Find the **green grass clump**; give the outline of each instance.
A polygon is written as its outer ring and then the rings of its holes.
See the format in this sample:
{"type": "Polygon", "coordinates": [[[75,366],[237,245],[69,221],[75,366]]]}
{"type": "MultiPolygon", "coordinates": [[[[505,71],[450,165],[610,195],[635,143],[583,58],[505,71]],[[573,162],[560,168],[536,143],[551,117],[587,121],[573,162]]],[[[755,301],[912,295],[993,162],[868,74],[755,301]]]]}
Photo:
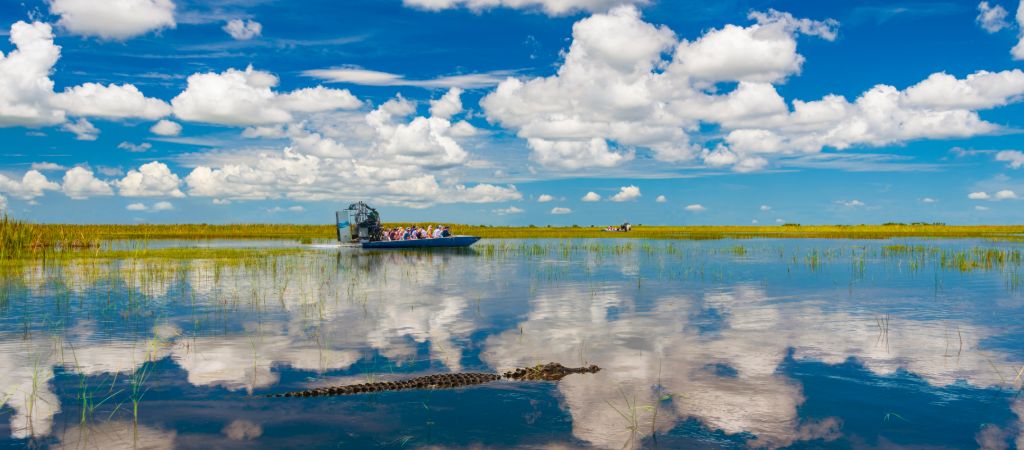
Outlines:
{"type": "Polygon", "coordinates": [[[14,219],[4,213],[0,213],[0,260],[10,259],[72,249],[94,248],[99,246],[100,240],[71,225],[38,225],[14,219]]]}

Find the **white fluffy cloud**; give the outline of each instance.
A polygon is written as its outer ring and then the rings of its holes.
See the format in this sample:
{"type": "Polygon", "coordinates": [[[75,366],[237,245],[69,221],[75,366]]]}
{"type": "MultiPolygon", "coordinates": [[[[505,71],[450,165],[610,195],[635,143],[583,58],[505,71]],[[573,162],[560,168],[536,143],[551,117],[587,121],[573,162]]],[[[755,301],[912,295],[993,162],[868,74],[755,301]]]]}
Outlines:
{"type": "Polygon", "coordinates": [[[74,134],[77,140],[92,141],[97,139],[100,132],[91,122],[84,118],[81,118],[72,122],[68,122],[62,125],[61,129],[74,134]]]}
{"type": "Polygon", "coordinates": [[[595,12],[606,11],[615,6],[626,4],[643,5],[649,3],[649,0],[403,0],[403,4],[407,6],[430,11],[435,11],[463,7],[476,11],[480,11],[498,7],[521,9],[538,9],[551,16],[563,15],[580,11],[595,12]]]}
{"type": "Polygon", "coordinates": [[[796,43],[794,36],[797,32],[817,36],[830,41],[835,39],[838,23],[832,20],[822,22],[794,18],[791,14],[770,10],[766,13],[754,12],[749,15],[757,24],[747,27],[731,25],[709,32],[694,42],[682,41],[676,49],[674,70],[679,70],[697,79],[716,82],[723,81],[771,82],[784,80],[789,76],[800,72],[804,58],[796,52],[796,43]]]}
{"type": "Polygon", "coordinates": [[[656,202],[659,203],[666,203],[667,201],[667,200],[666,196],[662,195],[660,195],[656,198],[656,202]]]}
{"type": "Polygon", "coordinates": [[[162,136],[176,136],[180,134],[182,130],[182,126],[175,122],[165,119],[159,121],[150,128],[150,132],[162,136]]]}
{"type": "Polygon", "coordinates": [[[997,153],[995,159],[999,161],[1007,162],[1010,168],[1017,169],[1024,167],[1024,152],[1016,150],[1005,150],[997,153]]]}
{"type": "Polygon", "coordinates": [[[99,131],[84,117],[96,117],[114,119],[135,118],[154,119],[170,113],[169,106],[163,101],[146,97],[132,84],[114,84],[106,85],[91,83],[68,87],[61,93],[53,92],[54,82],[49,78],[60,55],[60,47],[54,44],[54,38],[51,26],[41,22],[29,23],[19,21],[11,26],[10,41],[17,47],[6,55],[0,54],[0,126],[44,126],[64,124],[64,129],[75,134],[80,139],[88,140],[95,139],[99,131]],[[67,116],[78,116],[78,121],[67,122],[67,116]]]}
{"type": "Polygon", "coordinates": [[[572,211],[570,208],[562,207],[554,207],[550,212],[550,214],[557,215],[564,215],[572,213],[572,211]]]}
{"type": "Polygon", "coordinates": [[[113,195],[113,191],[107,182],[97,179],[91,170],[81,167],[74,167],[66,172],[63,179],[62,191],[69,197],[73,199],[80,200],[87,199],[94,196],[106,196],[113,195]]]}
{"type": "Polygon", "coordinates": [[[27,126],[37,126],[59,124],[65,120],[65,113],[50,106],[54,84],[49,77],[50,72],[60,56],[60,48],[53,44],[53,34],[50,25],[38,22],[30,24],[19,21],[11,26],[9,40],[17,47],[6,55],[0,54],[0,126],[22,125],[27,126]]]}
{"type": "Polygon", "coordinates": [[[511,207],[505,208],[493,209],[492,212],[500,216],[515,214],[523,213],[524,211],[523,209],[513,206],[509,206],[511,207]]]}
{"type": "Polygon", "coordinates": [[[990,5],[988,1],[981,1],[977,8],[979,13],[976,19],[978,23],[983,29],[989,33],[995,33],[1010,26],[1006,19],[1008,12],[1000,5],[990,5]]]}
{"type": "Polygon", "coordinates": [[[1010,190],[999,190],[994,196],[994,200],[1002,200],[1017,199],[1018,197],[1014,191],[1010,190]]]}
{"type": "Polygon", "coordinates": [[[548,194],[540,194],[542,195],[538,196],[537,201],[541,203],[549,202],[554,200],[554,197],[548,194]]]}
{"type": "Polygon", "coordinates": [[[448,119],[462,111],[463,107],[461,100],[462,89],[457,88],[453,88],[448,91],[439,99],[430,101],[430,112],[433,117],[444,119],[448,119]]]}
{"type": "Polygon", "coordinates": [[[173,210],[174,206],[170,202],[164,201],[160,201],[153,204],[152,209],[154,211],[164,211],[173,210]]]}
{"type": "Polygon", "coordinates": [[[1015,200],[1019,198],[1015,191],[1008,189],[1004,189],[998,191],[993,194],[983,191],[973,192],[967,195],[970,200],[988,200],[992,201],[1015,200]]]}
{"type": "Polygon", "coordinates": [[[193,170],[185,179],[190,195],[230,199],[263,199],[284,197],[299,200],[337,199],[342,191],[346,197],[370,198],[383,203],[425,208],[436,203],[486,203],[519,200],[523,197],[513,185],[501,186],[483,183],[468,186],[457,181],[457,170],[469,160],[469,153],[463,149],[454,136],[451,116],[457,113],[451,105],[461,104],[459,89],[452,89],[432,109],[441,116],[413,116],[417,105],[399,96],[368,112],[335,112],[312,114],[304,120],[273,128],[253,128],[246,136],[270,136],[289,139],[292,145],[283,151],[236,152],[223,155],[197,156],[193,170]]]}
{"type": "Polygon", "coordinates": [[[706,211],[706,207],[700,204],[691,204],[684,207],[684,210],[691,212],[697,213],[701,212],[706,211]]]}
{"type": "Polygon", "coordinates": [[[132,203],[128,205],[127,204],[126,209],[130,211],[144,211],[148,209],[146,205],[142,203],[132,203]]]}
{"type": "Polygon", "coordinates": [[[118,144],[117,148],[130,152],[135,153],[142,153],[147,151],[152,148],[152,144],[145,142],[140,144],[136,144],[129,142],[125,141],[118,144]]]}
{"type": "Polygon", "coordinates": [[[1016,13],[1016,19],[1019,30],[1020,41],[1012,48],[1011,53],[1014,59],[1019,60],[1024,60],[1024,0],[1021,0],[1016,13]]]}
{"type": "Polygon", "coordinates": [[[595,192],[591,191],[590,191],[581,198],[582,201],[587,202],[596,202],[601,200],[601,196],[595,192]]]}
{"type": "Polygon", "coordinates": [[[58,25],[74,34],[98,37],[102,39],[122,40],[156,30],[175,27],[176,23],[174,18],[175,4],[170,0],[107,0],[100,2],[93,0],[49,0],[51,14],[60,16],[58,25]]]}
{"type": "Polygon", "coordinates": [[[48,180],[43,174],[38,171],[33,169],[26,172],[20,181],[12,179],[0,174],[0,191],[15,197],[26,200],[31,200],[37,197],[44,195],[45,191],[52,190],[60,190],[60,184],[48,180]]]}
{"type": "Polygon", "coordinates": [[[828,95],[818,100],[786,102],[773,85],[799,74],[805,58],[797,52],[797,35],[836,39],[837,22],[800,19],[779,11],[751,12],[749,26],[728,25],[707,31],[697,39],[678,41],[672,30],[643,21],[637,8],[621,7],[580,20],[574,25],[571,44],[555,76],[506,80],[480,102],[489,120],[516,132],[532,149],[531,159],[545,167],[570,170],[618,166],[634,158],[636,148],[650,151],[655,159],[667,162],[683,162],[698,158],[706,164],[746,172],[767,168],[775,156],[820,152],[825,148],[844,149],[856,146],[883,146],[924,138],[966,137],[998,131],[1000,126],[981,120],[977,111],[1019,102],[1024,91],[1024,73],[1017,69],[998,72],[980,71],[961,79],[940,72],[905,90],[878,84],[852,101],[838,95],[828,95]],[[720,127],[726,138],[706,150],[690,142],[704,124],[720,127]]]}
{"type": "Polygon", "coordinates": [[[170,107],[165,101],[145,97],[134,85],[128,84],[119,85],[111,84],[106,86],[95,83],[85,83],[81,85],[67,88],[61,93],[54,96],[51,102],[53,106],[66,111],[69,115],[80,116],[99,117],[112,119],[129,118],[141,118],[153,120],[166,116],[172,111],[170,107]]]}
{"type": "Polygon", "coordinates": [[[187,81],[187,88],[172,100],[174,115],[183,120],[237,126],[285,123],[293,121],[293,113],[308,113],[357,108],[362,104],[349,91],[325,88],[321,86],[302,89],[282,94],[272,90],[278,83],[278,77],[268,72],[255,70],[250,66],[243,70],[229,69],[221,73],[199,73],[191,75],[187,81]]]}
{"type": "Polygon", "coordinates": [[[250,40],[261,35],[262,31],[262,25],[258,22],[252,20],[232,19],[226,23],[222,29],[232,37],[237,40],[250,40]]]}
{"type": "Polygon", "coordinates": [[[120,195],[126,197],[184,197],[184,193],[179,189],[183,181],[169,169],[164,163],[153,161],[128,172],[122,179],[116,182],[120,195]]]}
{"type": "Polygon", "coordinates": [[[969,75],[963,79],[958,79],[945,73],[934,73],[925,80],[906,89],[902,94],[901,103],[908,107],[942,110],[965,109],[988,109],[1019,101],[1024,91],[1024,73],[1019,68],[1001,72],[980,71],[969,75]]]}
{"type": "Polygon", "coordinates": [[[634,185],[629,186],[621,187],[619,192],[612,196],[610,200],[614,202],[623,202],[635,200],[641,196],[640,188],[634,185]]]}
{"type": "Polygon", "coordinates": [[[857,207],[861,207],[866,205],[862,201],[855,199],[851,200],[840,200],[836,201],[836,203],[845,207],[850,207],[848,208],[857,207]]]}

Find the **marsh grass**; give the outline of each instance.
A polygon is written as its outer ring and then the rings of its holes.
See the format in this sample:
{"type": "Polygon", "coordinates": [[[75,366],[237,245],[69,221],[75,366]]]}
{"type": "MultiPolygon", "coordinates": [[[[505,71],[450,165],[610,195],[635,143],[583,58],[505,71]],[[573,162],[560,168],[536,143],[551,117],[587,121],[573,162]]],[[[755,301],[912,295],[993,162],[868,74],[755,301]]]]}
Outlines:
{"type": "MultiPolygon", "coordinates": [[[[598,227],[525,227],[452,224],[454,234],[463,234],[495,239],[551,239],[582,238],[706,240],[710,239],[779,238],[883,239],[905,237],[962,238],[983,238],[1013,241],[1024,240],[1024,225],[998,226],[952,226],[937,224],[836,225],[774,226],[636,226],[629,233],[609,233],[598,227]]],[[[58,251],[93,249],[108,241],[121,240],[143,241],[161,239],[205,240],[210,239],[292,239],[306,245],[318,240],[332,241],[337,237],[333,224],[313,225],[291,224],[157,224],[113,225],[33,224],[2,215],[0,219],[0,259],[58,251]]],[[[384,223],[385,227],[416,225],[416,223],[384,223]]],[[[436,221],[425,221],[420,224],[437,223],[436,221]]]]}

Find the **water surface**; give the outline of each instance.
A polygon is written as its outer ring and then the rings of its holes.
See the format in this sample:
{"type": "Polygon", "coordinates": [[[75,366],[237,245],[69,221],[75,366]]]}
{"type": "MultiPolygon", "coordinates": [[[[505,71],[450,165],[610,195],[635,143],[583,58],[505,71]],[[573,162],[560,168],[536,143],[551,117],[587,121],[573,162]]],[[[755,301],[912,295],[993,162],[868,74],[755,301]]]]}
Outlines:
{"type": "Polygon", "coordinates": [[[0,298],[0,446],[79,448],[629,448],[1023,448],[1024,401],[1018,397],[1024,360],[1021,244],[968,240],[725,240],[717,241],[567,240],[483,241],[470,251],[390,252],[308,247],[303,253],[231,260],[155,259],[36,261],[4,269],[0,298]],[[559,382],[503,382],[451,390],[393,392],[341,397],[285,399],[261,397],[267,393],[459,371],[501,371],[550,361],[572,366],[596,364],[604,369],[595,375],[572,375],[559,382]]]}

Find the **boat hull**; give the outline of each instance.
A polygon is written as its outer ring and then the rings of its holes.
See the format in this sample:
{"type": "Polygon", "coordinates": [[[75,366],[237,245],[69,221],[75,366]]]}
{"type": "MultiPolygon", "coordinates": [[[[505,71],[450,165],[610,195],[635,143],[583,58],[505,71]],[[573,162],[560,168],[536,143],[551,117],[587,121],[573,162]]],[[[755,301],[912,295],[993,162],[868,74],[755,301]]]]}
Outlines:
{"type": "Polygon", "coordinates": [[[393,241],[386,241],[364,242],[361,244],[363,249],[396,249],[419,248],[450,248],[469,247],[480,239],[480,237],[474,236],[455,236],[447,238],[424,239],[393,241]]]}

